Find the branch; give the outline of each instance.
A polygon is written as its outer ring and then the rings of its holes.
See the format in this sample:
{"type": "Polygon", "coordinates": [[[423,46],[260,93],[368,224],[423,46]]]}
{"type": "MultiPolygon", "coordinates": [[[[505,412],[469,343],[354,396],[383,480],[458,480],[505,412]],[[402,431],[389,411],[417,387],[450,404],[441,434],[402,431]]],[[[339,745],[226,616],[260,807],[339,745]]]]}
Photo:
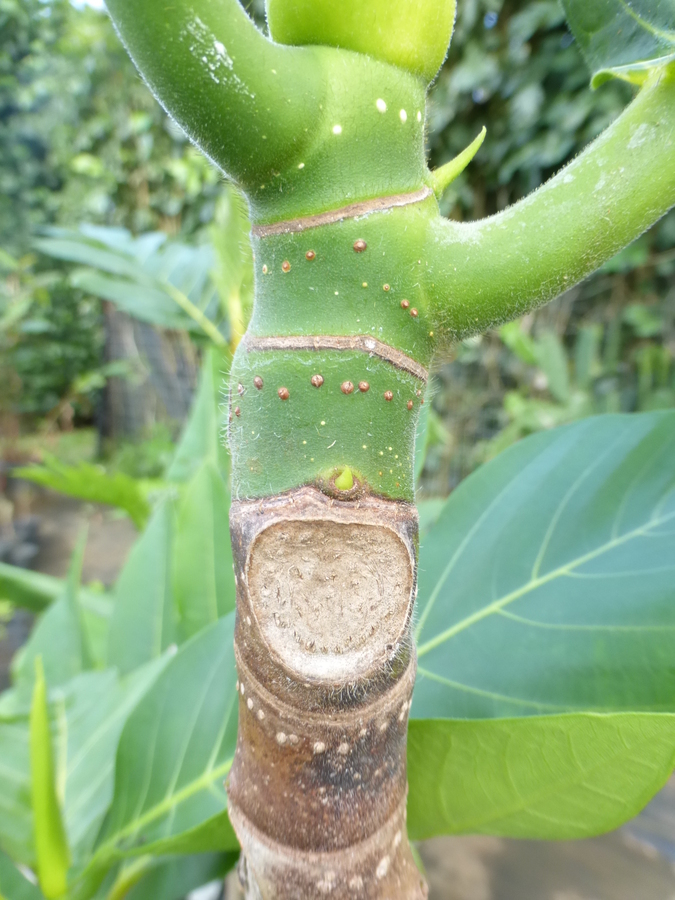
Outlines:
{"type": "Polygon", "coordinates": [[[301,151],[303,144],[311,138],[311,123],[325,90],[315,49],[278,46],[264,37],[235,0],[107,0],[108,9],[124,44],[156,97],[189,135],[223,170],[244,186],[258,182],[259,178],[301,151]]]}
{"type": "Polygon", "coordinates": [[[430,303],[436,329],[454,339],[467,337],[542,305],[587,276],[653,224],[675,204],[675,65],[654,72],[630,106],[591,146],[543,187],[499,215],[474,223],[459,223],[437,218],[431,219],[428,262],[430,303]]]}

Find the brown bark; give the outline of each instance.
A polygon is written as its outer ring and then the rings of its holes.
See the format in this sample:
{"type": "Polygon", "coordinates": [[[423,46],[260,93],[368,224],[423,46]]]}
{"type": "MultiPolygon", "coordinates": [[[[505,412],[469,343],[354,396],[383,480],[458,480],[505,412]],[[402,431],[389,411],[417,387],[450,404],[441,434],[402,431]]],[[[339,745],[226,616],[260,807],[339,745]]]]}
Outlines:
{"type": "Polygon", "coordinates": [[[241,871],[248,900],[307,900],[314,897],[422,900],[427,890],[412,858],[405,827],[407,721],[416,667],[411,625],[416,579],[417,513],[412,505],[365,496],[349,501],[335,499],[307,486],[277,497],[232,504],[231,519],[237,589],[236,657],[239,675],[240,715],[238,746],[228,785],[231,819],[243,848],[241,871]]]}

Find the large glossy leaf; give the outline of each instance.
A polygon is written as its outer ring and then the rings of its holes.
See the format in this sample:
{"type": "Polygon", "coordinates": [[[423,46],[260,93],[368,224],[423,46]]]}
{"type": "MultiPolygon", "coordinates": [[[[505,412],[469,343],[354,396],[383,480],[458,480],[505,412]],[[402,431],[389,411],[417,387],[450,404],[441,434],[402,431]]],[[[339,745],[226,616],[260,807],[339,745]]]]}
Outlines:
{"type": "Polygon", "coordinates": [[[19,468],[13,472],[16,476],[67,495],[90,502],[110,505],[126,511],[139,530],[144,527],[150,512],[150,506],[139,485],[138,481],[121,472],[107,473],[102,467],[86,463],[75,465],[67,465],[52,457],[46,457],[43,465],[19,468]]]}
{"type": "Polygon", "coordinates": [[[57,794],[57,788],[47,696],[47,691],[41,657],[35,659],[35,682],[31,707],[29,732],[31,791],[37,870],[41,889],[48,900],[59,897],[64,894],[67,884],[67,874],[71,860],[70,852],[62,815],[61,799],[57,794]]]}
{"type": "Polygon", "coordinates": [[[593,73],[593,87],[613,77],[618,77],[637,84],[642,84],[652,68],[675,60],[675,0],[561,0],[570,26],[593,73]]]}
{"type": "Polygon", "coordinates": [[[133,547],[115,586],[115,604],[110,623],[108,653],[108,662],[124,673],[130,672],[138,666],[158,656],[176,640],[177,619],[171,580],[173,505],[170,500],[164,500],[155,510],[146,530],[133,547]]]}
{"type": "Polygon", "coordinates": [[[134,278],[142,277],[142,266],[127,252],[119,247],[107,247],[101,242],[89,239],[78,232],[60,229],[50,236],[36,239],[35,245],[38,250],[56,259],[77,263],[95,268],[112,275],[134,278]]]}
{"type": "Polygon", "coordinates": [[[236,739],[237,698],[233,648],[233,615],[216,622],[182,647],[132,714],[124,727],[117,755],[114,800],[90,868],[104,868],[117,858],[127,855],[236,849],[236,841],[227,816],[227,799],[223,783],[231,765],[236,739]]]}
{"type": "MultiPolygon", "coordinates": [[[[661,716],[636,716],[631,726],[653,734],[642,752],[645,769],[638,769],[628,743],[616,745],[615,778],[630,799],[656,789],[669,772],[672,761],[664,751],[672,740],[671,712],[675,712],[675,672],[672,652],[675,617],[675,412],[599,417],[526,439],[477,471],[456,490],[424,540],[420,553],[418,644],[419,669],[412,713],[418,719],[435,720],[440,730],[449,727],[442,719],[497,720],[518,716],[527,719],[510,743],[513,755],[534,753],[542,720],[532,717],[577,712],[581,717],[562,720],[573,728],[586,729],[587,751],[601,759],[607,744],[594,723],[583,725],[583,716],[591,713],[665,713],[661,716]]],[[[494,781],[503,722],[474,722],[494,761],[485,769],[476,763],[465,790],[494,781]]],[[[579,834],[608,827],[626,811],[617,809],[614,819],[588,794],[578,813],[579,834]]],[[[430,748],[443,745],[430,740],[413,750],[410,764],[431,779],[443,763],[430,748]]],[[[575,746],[559,742],[559,765],[575,767],[575,746]]],[[[550,803],[562,802],[551,763],[550,803]]],[[[530,814],[524,799],[521,808],[523,820],[530,814]]],[[[519,784],[520,798],[528,796],[526,786],[519,784]]]]}
{"type": "Polygon", "coordinates": [[[407,822],[412,838],[421,839],[443,833],[482,833],[524,838],[561,840],[587,837],[613,829],[637,814],[666,782],[675,762],[675,714],[587,714],[473,721],[411,721],[409,734],[408,753],[409,798],[407,822]]]}
{"type": "Polygon", "coordinates": [[[180,614],[180,628],[184,636],[191,636],[235,608],[235,590],[228,514],[230,499],[226,484],[215,463],[207,459],[186,487],[179,502],[173,556],[173,577],[174,591],[180,614]]]}
{"type": "Polygon", "coordinates": [[[418,715],[479,716],[530,715],[541,712],[628,710],[670,711],[675,697],[675,669],[671,668],[675,611],[675,412],[598,417],[528,438],[476,472],[455,491],[421,549],[419,589],[420,616],[416,630],[421,677],[416,695],[418,715]]]}

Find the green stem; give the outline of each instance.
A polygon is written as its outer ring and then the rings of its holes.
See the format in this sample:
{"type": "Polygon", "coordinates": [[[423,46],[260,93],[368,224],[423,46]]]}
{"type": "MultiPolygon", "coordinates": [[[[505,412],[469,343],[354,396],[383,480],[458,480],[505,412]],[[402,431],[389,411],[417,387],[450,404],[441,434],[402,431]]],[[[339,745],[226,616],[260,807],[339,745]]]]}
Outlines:
{"type": "Polygon", "coordinates": [[[476,223],[460,223],[439,219],[430,220],[428,285],[438,329],[453,339],[465,337],[522,314],[546,302],[583,279],[665,214],[675,201],[675,65],[654,72],[631,105],[587,150],[538,191],[501,213],[476,223]]]}
{"type": "Polygon", "coordinates": [[[130,865],[124,867],[120,872],[107,895],[105,900],[123,900],[131,889],[136,885],[145,874],[151,865],[153,860],[151,856],[145,856],[133,861],[130,865]]]}
{"type": "Polygon", "coordinates": [[[308,128],[325,91],[314,50],[279,46],[266,39],[247,16],[238,0],[173,0],[169,5],[163,0],[108,0],[107,6],[125,45],[152,90],[167,110],[216,163],[242,183],[258,180],[272,168],[277,169],[310,138],[308,128]]]}

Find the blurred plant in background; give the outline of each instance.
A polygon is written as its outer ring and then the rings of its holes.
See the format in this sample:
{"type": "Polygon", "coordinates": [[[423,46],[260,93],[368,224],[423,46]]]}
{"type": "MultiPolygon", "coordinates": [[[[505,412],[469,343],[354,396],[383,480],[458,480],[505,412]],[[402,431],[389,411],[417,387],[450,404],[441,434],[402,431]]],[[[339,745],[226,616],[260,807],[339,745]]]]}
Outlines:
{"type": "MultiPolygon", "coordinates": [[[[426,495],[445,494],[480,463],[525,434],[598,412],[660,408],[675,403],[675,215],[671,212],[663,221],[588,280],[527,319],[458,346],[453,361],[437,369],[434,387],[434,406],[449,435],[429,450],[421,486],[426,495]]],[[[489,133],[473,162],[451,185],[441,201],[444,213],[455,219],[475,219],[498,211],[536,188],[604,129],[631,96],[631,87],[616,80],[590,92],[580,53],[565,25],[562,9],[557,1],[466,0],[458,6],[458,20],[449,55],[431,94],[428,143],[432,165],[441,165],[460,152],[485,124],[489,133]]]]}

